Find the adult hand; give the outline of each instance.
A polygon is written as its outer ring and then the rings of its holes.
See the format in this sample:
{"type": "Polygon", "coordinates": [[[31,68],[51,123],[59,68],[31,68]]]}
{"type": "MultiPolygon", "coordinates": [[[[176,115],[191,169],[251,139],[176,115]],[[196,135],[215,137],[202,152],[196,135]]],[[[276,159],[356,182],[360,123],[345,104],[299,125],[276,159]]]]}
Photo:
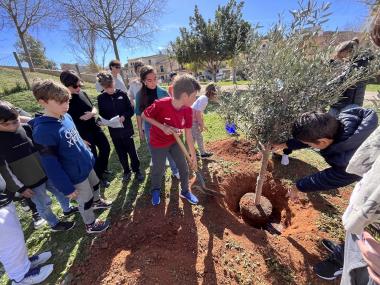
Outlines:
{"type": "Polygon", "coordinates": [[[295,202],[299,202],[299,192],[297,188],[297,187],[294,186],[289,189],[288,188],[288,192],[286,196],[287,197],[292,201],[295,202]]]}
{"type": "Polygon", "coordinates": [[[75,191],[68,195],[67,196],[69,199],[74,200],[78,197],[78,192],[76,189],[75,191]]]}
{"type": "Polygon", "coordinates": [[[32,198],[32,197],[34,194],[33,190],[29,188],[28,188],[20,194],[22,195],[22,196],[26,198],[32,198]]]}
{"type": "Polygon", "coordinates": [[[375,240],[368,232],[364,232],[362,238],[363,239],[358,240],[358,245],[364,259],[368,265],[368,270],[369,274],[374,281],[378,284],[380,284],[380,243],[375,240]]]}
{"type": "Polygon", "coordinates": [[[89,111],[88,111],[84,113],[85,114],[81,116],[80,119],[86,121],[94,117],[95,115],[93,112],[89,111]]]}
{"type": "Polygon", "coordinates": [[[125,117],[124,116],[120,116],[120,118],[119,119],[122,124],[125,120],[125,117]]]}

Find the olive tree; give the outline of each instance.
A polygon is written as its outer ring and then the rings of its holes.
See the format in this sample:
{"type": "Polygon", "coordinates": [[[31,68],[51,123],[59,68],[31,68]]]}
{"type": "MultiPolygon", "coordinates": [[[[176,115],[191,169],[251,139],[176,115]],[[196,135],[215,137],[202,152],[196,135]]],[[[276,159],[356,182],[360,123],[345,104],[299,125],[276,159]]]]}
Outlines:
{"type": "Polygon", "coordinates": [[[260,36],[254,31],[249,44],[249,48],[240,64],[244,67],[244,71],[249,83],[247,90],[238,90],[231,94],[223,94],[220,100],[221,104],[220,113],[234,123],[240,131],[250,140],[254,141],[262,154],[261,169],[257,180],[255,205],[259,205],[268,162],[273,145],[289,139],[291,127],[295,119],[301,114],[308,111],[325,110],[332,104],[336,102],[343,92],[349,87],[373,74],[372,67],[379,63],[377,58],[373,60],[371,66],[365,69],[352,68],[355,62],[335,65],[330,64],[330,58],[336,44],[333,37],[329,43],[323,45],[319,44],[320,27],[326,22],[329,16],[329,3],[318,6],[311,0],[306,3],[299,2],[299,10],[291,11],[292,21],[287,26],[280,21],[264,36],[260,36]]]}

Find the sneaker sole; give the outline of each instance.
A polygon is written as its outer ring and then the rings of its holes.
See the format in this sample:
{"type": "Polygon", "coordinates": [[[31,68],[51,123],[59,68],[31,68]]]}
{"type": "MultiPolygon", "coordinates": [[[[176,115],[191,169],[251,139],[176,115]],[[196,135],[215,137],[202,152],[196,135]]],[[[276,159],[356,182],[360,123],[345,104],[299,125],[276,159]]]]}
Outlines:
{"type": "Polygon", "coordinates": [[[316,273],[317,276],[322,279],[330,281],[334,280],[340,276],[341,274],[342,276],[343,270],[343,269],[340,270],[335,272],[333,277],[330,277],[322,276],[316,273]]]}
{"type": "Polygon", "coordinates": [[[159,198],[159,200],[157,204],[154,204],[153,201],[152,199],[152,205],[154,206],[158,206],[160,203],[161,202],[159,198]]]}
{"type": "Polygon", "coordinates": [[[33,224],[35,230],[37,230],[41,228],[46,225],[47,225],[47,223],[45,220],[44,222],[38,225],[33,224]]]}
{"type": "Polygon", "coordinates": [[[113,206],[111,205],[107,206],[103,206],[97,207],[93,207],[93,210],[104,209],[109,209],[113,206]]]}
{"type": "Polygon", "coordinates": [[[95,234],[105,232],[110,226],[110,224],[108,224],[108,226],[102,230],[101,231],[97,231],[87,230],[85,231],[89,234],[95,234]]]}
{"type": "Polygon", "coordinates": [[[29,281],[24,281],[16,282],[14,281],[13,280],[12,285],[24,285],[37,284],[41,283],[47,279],[53,271],[54,267],[54,265],[52,264],[47,264],[49,265],[45,265],[40,268],[40,274],[39,278],[35,278],[32,283],[29,281]]]}
{"type": "Polygon", "coordinates": [[[75,221],[72,226],[70,228],[63,230],[55,230],[51,228],[51,231],[54,232],[65,232],[70,230],[74,228],[76,224],[75,221]]]}
{"type": "Polygon", "coordinates": [[[193,205],[197,205],[198,203],[199,202],[195,203],[188,199],[184,196],[181,194],[180,193],[180,197],[186,200],[191,204],[193,205]]]}
{"type": "Polygon", "coordinates": [[[331,248],[326,245],[328,244],[326,244],[322,241],[321,243],[326,250],[331,253],[335,253],[334,252],[331,248]]]}

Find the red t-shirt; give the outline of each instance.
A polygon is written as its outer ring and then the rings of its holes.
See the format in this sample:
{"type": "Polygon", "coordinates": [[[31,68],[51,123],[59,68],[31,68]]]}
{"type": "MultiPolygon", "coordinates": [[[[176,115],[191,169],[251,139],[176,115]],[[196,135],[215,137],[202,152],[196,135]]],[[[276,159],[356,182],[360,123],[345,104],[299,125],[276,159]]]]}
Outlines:
{"type": "MultiPolygon", "coordinates": [[[[178,110],[173,107],[172,102],[173,98],[167,97],[156,101],[144,111],[144,115],[149,118],[153,119],[160,123],[179,129],[190,129],[192,126],[192,109],[189,107],[185,107],[185,106],[178,110]]],[[[153,147],[160,148],[169,146],[176,141],[173,135],[167,135],[160,129],[152,124],[150,131],[150,143],[153,147]]]]}

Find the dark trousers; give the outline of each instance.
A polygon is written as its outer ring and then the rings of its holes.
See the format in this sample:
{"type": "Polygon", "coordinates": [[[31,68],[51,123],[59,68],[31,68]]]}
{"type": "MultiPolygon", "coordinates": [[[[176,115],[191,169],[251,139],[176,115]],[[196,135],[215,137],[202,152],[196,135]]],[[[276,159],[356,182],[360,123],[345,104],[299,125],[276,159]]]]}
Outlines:
{"type": "Polygon", "coordinates": [[[93,154],[95,158],[95,162],[94,169],[99,179],[103,179],[104,171],[107,169],[110,152],[110,146],[107,138],[102,130],[100,130],[92,133],[87,139],[87,140],[91,145],[90,147],[93,154]]]}
{"type": "Polygon", "coordinates": [[[130,158],[131,162],[131,165],[132,171],[136,173],[140,171],[140,163],[135,146],[134,141],[132,137],[112,137],[112,140],[116,151],[120,162],[124,170],[125,175],[126,174],[130,172],[129,160],[130,158]],[[128,158],[129,155],[129,159],[128,158]]]}

